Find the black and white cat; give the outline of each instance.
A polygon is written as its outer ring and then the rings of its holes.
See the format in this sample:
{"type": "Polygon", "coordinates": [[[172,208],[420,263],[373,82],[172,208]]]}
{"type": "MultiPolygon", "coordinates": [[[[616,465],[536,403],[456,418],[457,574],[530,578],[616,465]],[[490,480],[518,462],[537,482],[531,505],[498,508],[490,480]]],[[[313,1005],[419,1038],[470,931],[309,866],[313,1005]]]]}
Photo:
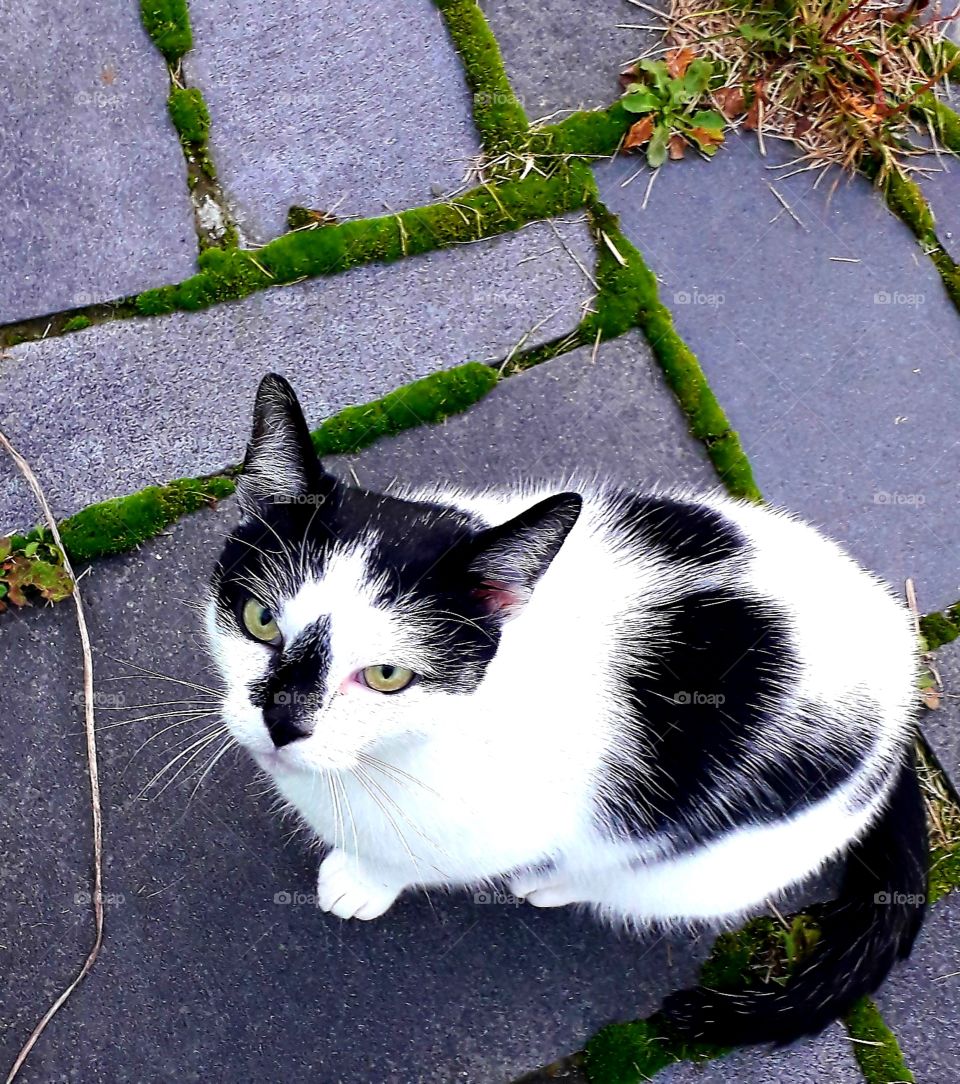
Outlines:
{"type": "Polygon", "coordinates": [[[268,375],[261,384],[239,490],[244,519],[228,539],[213,579],[207,631],[226,689],[221,711],[231,731],[329,851],[319,868],[318,901],[340,918],[375,919],[411,886],[503,885],[538,908],[585,903],[602,918],[636,928],[651,923],[731,922],[848,853],[840,898],[820,909],[821,938],[805,969],[775,994],[718,995],[701,988],[668,998],[667,1016],[687,1033],[730,1041],[781,1040],[820,1029],[880,983],[897,957],[908,953],[922,918],[926,879],[926,826],[913,763],[916,645],[908,614],[887,588],[812,528],[781,512],[712,494],[633,494],[616,488],[551,486],[523,492],[436,490],[391,497],[341,483],[319,465],[295,394],[282,378],[268,375]]]}

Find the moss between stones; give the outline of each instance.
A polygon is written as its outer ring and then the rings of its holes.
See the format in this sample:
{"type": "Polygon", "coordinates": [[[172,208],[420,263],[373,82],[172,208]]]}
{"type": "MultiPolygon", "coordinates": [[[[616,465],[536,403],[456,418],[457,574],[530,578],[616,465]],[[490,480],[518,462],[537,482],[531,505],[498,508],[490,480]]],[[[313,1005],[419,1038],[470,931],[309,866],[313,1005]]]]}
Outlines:
{"type": "MultiPolygon", "coordinates": [[[[941,244],[936,234],[934,218],[918,184],[893,172],[886,179],[883,190],[888,206],[914,233],[925,252],[932,260],[937,268],[948,294],[956,307],[960,310],[960,269],[941,244]]],[[[876,166],[867,163],[864,168],[869,177],[876,174],[876,166]]]]}
{"type": "MultiPolygon", "coordinates": [[[[74,562],[126,552],[156,535],[182,516],[212,505],[234,492],[236,466],[211,477],[178,480],[163,486],[151,486],[138,493],[93,504],[59,524],[65,550],[74,562]]],[[[408,384],[371,403],[345,409],[328,419],[311,436],[319,455],[354,452],[383,437],[417,425],[435,423],[464,410],[485,396],[499,382],[495,369],[480,363],[470,363],[408,384]]],[[[39,529],[13,539],[16,545],[47,538],[46,531],[39,529]]]]}
{"type": "Polygon", "coordinates": [[[208,140],[210,129],[210,114],[200,90],[192,87],[173,87],[168,99],[168,110],[183,147],[188,154],[194,156],[211,178],[216,176],[208,150],[208,140]]]}
{"type": "Polygon", "coordinates": [[[320,229],[285,234],[255,252],[211,249],[200,255],[200,273],[179,284],[147,290],[136,299],[139,312],[144,315],[156,315],[179,310],[197,310],[219,302],[241,298],[257,290],[311,276],[331,274],[374,261],[389,262],[407,256],[515,230],[533,220],[553,216],[583,207],[593,190],[592,174],[581,163],[575,163],[548,178],[532,175],[521,181],[481,186],[452,201],[361,221],[350,221],[320,229]]]}
{"type": "Polygon", "coordinates": [[[186,0],[140,0],[140,6],[142,22],[152,40],[169,64],[175,65],[192,46],[192,34],[186,0]]]}
{"type": "Polygon", "coordinates": [[[960,635],[960,601],[944,612],[936,612],[923,616],[920,620],[920,628],[927,650],[934,650],[957,639],[960,635]]]}
{"type": "Polygon", "coordinates": [[[916,1079],[906,1064],[895,1036],[885,1023],[875,1003],[868,998],[864,998],[850,1011],[845,1020],[854,1055],[868,1084],[912,1084],[916,1079]]]}
{"type": "Polygon", "coordinates": [[[754,501],[762,499],[737,433],[732,428],[709,386],[696,358],[677,333],[670,312],[659,300],[655,276],[646,266],[639,252],[620,231],[617,218],[599,204],[593,203],[591,212],[595,227],[600,235],[596,276],[600,288],[596,313],[589,315],[582,326],[584,340],[606,339],[619,335],[632,326],[640,326],[670,386],[687,418],[692,434],[704,442],[708,454],[725,486],[733,495],[754,501]]]}
{"type": "Polygon", "coordinates": [[[574,155],[587,157],[608,156],[614,154],[630,126],[636,119],[635,115],[629,114],[618,101],[605,110],[581,111],[574,113],[558,124],[536,128],[531,131],[530,148],[534,153],[546,155],[574,155]]]}
{"type": "Polygon", "coordinates": [[[680,1061],[702,1061],[717,1057],[728,1051],[724,1048],[703,1044],[688,1044],[672,1038],[655,1018],[623,1024],[610,1025],[599,1032],[587,1045],[584,1052],[585,1069],[591,1084],[639,1084],[652,1078],[663,1068],[680,1061]]]}
{"type": "Polygon", "coordinates": [[[62,332],[67,333],[85,329],[91,326],[92,322],[88,317],[81,315],[77,315],[67,320],[63,325],[62,332]]]}
{"type": "Polygon", "coordinates": [[[472,94],[474,121],[487,154],[492,156],[511,150],[521,150],[526,142],[528,130],[527,117],[511,86],[505,71],[499,47],[476,0],[435,0],[463,62],[466,78],[472,94]]]}

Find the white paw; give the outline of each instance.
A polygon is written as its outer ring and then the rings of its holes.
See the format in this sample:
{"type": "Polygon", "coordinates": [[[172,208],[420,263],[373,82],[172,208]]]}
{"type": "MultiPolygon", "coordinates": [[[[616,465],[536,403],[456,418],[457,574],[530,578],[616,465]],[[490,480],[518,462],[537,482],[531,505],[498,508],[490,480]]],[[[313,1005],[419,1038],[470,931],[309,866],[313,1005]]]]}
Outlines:
{"type": "Polygon", "coordinates": [[[571,880],[565,879],[555,872],[545,873],[533,871],[520,874],[509,880],[510,891],[516,896],[537,907],[558,907],[583,901],[582,887],[571,880]]]}
{"type": "Polygon", "coordinates": [[[335,848],[322,862],[319,869],[317,885],[317,905],[324,911],[344,919],[372,920],[384,914],[399,895],[400,889],[383,882],[367,871],[357,858],[335,848]]]}

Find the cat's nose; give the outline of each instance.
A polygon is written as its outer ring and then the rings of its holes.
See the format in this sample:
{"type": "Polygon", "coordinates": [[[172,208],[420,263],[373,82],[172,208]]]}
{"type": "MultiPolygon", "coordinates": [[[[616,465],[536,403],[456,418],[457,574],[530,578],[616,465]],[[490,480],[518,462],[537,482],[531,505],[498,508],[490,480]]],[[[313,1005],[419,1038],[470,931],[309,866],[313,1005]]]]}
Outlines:
{"type": "Polygon", "coordinates": [[[271,703],[263,708],[264,721],[275,747],[280,748],[291,743],[299,738],[308,736],[310,731],[303,726],[298,718],[293,705],[286,703],[271,703]]]}

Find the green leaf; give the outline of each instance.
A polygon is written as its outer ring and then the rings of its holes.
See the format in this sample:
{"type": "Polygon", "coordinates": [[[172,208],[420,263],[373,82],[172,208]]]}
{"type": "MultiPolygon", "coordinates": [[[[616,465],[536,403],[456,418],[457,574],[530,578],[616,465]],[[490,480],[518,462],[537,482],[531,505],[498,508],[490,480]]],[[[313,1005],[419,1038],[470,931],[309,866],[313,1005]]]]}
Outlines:
{"type": "Polygon", "coordinates": [[[696,59],[689,65],[683,79],[683,89],[692,101],[706,92],[713,73],[713,66],[709,61],[702,59],[696,59]]]}
{"type": "Polygon", "coordinates": [[[648,74],[653,84],[662,95],[667,95],[669,92],[669,87],[672,79],[667,69],[665,62],[661,60],[655,61],[648,59],[640,60],[640,69],[648,74]]]}
{"type": "Polygon", "coordinates": [[[660,124],[655,129],[648,145],[646,155],[648,163],[651,168],[657,168],[663,164],[667,157],[668,145],[670,134],[670,128],[665,124],[660,124]]]}
{"type": "Polygon", "coordinates": [[[640,90],[626,96],[621,100],[621,104],[627,111],[635,113],[646,113],[656,111],[661,107],[661,101],[650,88],[643,88],[640,90]]]}
{"type": "Polygon", "coordinates": [[[0,561],[4,560],[9,556],[12,551],[12,540],[8,537],[0,537],[0,561]]]}
{"type": "Polygon", "coordinates": [[[704,111],[699,111],[690,118],[690,124],[694,127],[700,127],[708,129],[714,129],[722,131],[726,124],[726,120],[720,112],[715,110],[706,110],[704,111]]]}
{"type": "Polygon", "coordinates": [[[774,35],[768,28],[748,23],[739,24],[737,28],[741,36],[749,41],[762,42],[768,43],[773,41],[774,35]]]}
{"type": "Polygon", "coordinates": [[[0,581],[0,600],[7,594],[8,589],[6,584],[0,581]]]}
{"type": "Polygon", "coordinates": [[[36,555],[39,548],[39,542],[33,541],[26,545],[23,550],[24,555],[28,557],[33,557],[36,555]]]}

